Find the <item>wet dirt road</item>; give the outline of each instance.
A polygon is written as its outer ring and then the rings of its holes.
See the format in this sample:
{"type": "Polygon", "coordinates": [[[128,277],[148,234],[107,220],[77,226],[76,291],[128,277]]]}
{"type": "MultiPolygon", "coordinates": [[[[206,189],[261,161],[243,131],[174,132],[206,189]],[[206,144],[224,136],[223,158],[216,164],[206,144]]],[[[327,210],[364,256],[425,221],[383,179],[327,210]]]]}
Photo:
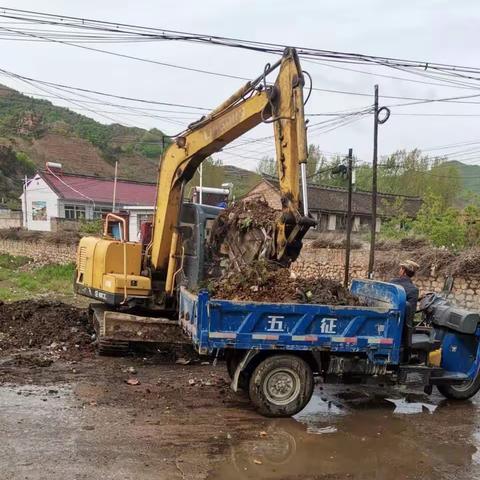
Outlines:
{"type": "Polygon", "coordinates": [[[134,479],[138,480],[189,479],[278,479],[286,480],[341,479],[480,479],[480,398],[464,404],[448,403],[439,396],[407,395],[403,392],[317,385],[313,400],[302,413],[291,419],[265,419],[250,409],[247,397],[231,393],[225,380],[224,366],[157,364],[139,359],[88,358],[77,362],[57,362],[47,368],[0,361],[0,476],[1,480],[20,479],[134,479]],[[139,385],[127,385],[127,379],[140,381],[139,385]]]}

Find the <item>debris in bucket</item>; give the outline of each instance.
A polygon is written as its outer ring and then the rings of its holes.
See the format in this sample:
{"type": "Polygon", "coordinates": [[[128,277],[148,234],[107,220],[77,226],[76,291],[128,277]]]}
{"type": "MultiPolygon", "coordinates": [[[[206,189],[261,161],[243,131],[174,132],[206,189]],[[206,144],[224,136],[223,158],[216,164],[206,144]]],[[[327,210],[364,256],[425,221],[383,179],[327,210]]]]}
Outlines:
{"type": "Polygon", "coordinates": [[[253,228],[263,228],[267,233],[271,233],[273,227],[279,214],[279,212],[269,206],[265,200],[258,198],[253,200],[246,200],[238,202],[223,211],[215,220],[212,227],[212,235],[210,241],[213,247],[220,247],[226,238],[229,232],[233,230],[244,233],[253,228]]]}
{"type": "MultiPolygon", "coordinates": [[[[217,268],[220,261],[218,254],[228,255],[232,266],[238,270],[256,260],[260,258],[269,258],[273,249],[274,231],[279,212],[273,209],[262,199],[240,201],[224,210],[213,222],[209,243],[210,251],[214,260],[217,260],[216,264],[217,268]]],[[[218,276],[218,271],[214,269],[209,273],[214,276],[218,276]]]]}

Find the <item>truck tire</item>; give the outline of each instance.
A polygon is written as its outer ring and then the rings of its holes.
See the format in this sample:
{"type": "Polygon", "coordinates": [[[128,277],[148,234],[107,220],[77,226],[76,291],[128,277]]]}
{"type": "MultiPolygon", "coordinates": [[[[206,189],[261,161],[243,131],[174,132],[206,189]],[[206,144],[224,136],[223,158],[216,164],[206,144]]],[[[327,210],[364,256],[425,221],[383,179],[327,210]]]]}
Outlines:
{"type": "Polygon", "coordinates": [[[313,374],[309,365],[302,359],[293,355],[273,355],[262,361],[256,368],[250,378],[249,385],[249,396],[256,410],[264,416],[273,417],[289,417],[301,411],[309,401],[312,395],[314,386],[313,374]]]}
{"type": "Polygon", "coordinates": [[[475,395],[480,389],[480,371],[473,380],[457,385],[438,385],[437,387],[440,393],[445,397],[449,399],[456,400],[465,400],[469,399],[475,395]]]}

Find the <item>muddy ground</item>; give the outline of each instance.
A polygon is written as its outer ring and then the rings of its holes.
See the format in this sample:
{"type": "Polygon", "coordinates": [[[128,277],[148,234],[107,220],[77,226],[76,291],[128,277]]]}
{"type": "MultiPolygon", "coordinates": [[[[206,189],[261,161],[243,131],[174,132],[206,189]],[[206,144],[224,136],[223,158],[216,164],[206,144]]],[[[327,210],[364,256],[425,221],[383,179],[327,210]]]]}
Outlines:
{"type": "MultiPolygon", "coordinates": [[[[407,395],[402,391],[317,385],[313,400],[302,413],[291,419],[266,419],[253,412],[245,395],[232,393],[227,385],[224,365],[182,365],[153,358],[114,358],[86,356],[79,360],[58,360],[46,367],[20,361],[11,352],[0,358],[0,471],[2,480],[111,479],[159,480],[192,479],[280,479],[284,480],[343,479],[480,479],[480,398],[461,404],[449,403],[439,396],[407,395]]],[[[35,350],[29,350],[28,355],[35,356],[35,350]]]]}
{"type": "Polygon", "coordinates": [[[0,480],[59,480],[122,479],[149,480],[224,480],[271,479],[281,480],[348,479],[402,480],[407,479],[480,479],[480,398],[461,404],[447,402],[437,395],[430,398],[416,392],[318,384],[311,402],[303,412],[291,419],[266,419],[253,410],[245,393],[231,392],[223,362],[193,358],[188,365],[184,350],[161,348],[155,355],[114,358],[96,356],[92,343],[94,337],[83,310],[57,303],[38,303],[34,310],[25,301],[0,307],[0,332],[4,341],[0,345],[0,480]]]}

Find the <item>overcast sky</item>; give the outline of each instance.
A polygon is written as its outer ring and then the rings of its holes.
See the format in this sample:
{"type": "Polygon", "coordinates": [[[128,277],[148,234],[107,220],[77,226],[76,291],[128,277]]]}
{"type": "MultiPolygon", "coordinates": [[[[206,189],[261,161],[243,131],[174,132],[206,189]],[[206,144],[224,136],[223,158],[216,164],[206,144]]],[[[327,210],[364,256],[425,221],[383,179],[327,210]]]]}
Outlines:
{"type": "MultiPolygon", "coordinates": [[[[391,2],[376,0],[311,0],[283,1],[223,0],[184,1],[140,0],[84,0],[75,2],[64,0],[3,0],[1,6],[180,30],[333,50],[473,66],[478,62],[480,2],[473,0],[448,1],[434,0],[391,2]]],[[[0,68],[35,78],[122,95],[206,107],[215,107],[241,85],[241,81],[200,74],[89,52],[69,46],[1,40],[0,68]]],[[[480,119],[480,104],[450,104],[440,103],[392,109],[392,117],[380,130],[379,153],[387,154],[398,149],[427,148],[456,143],[478,141],[477,126],[480,119]],[[404,116],[399,113],[474,115],[478,116],[404,116]]],[[[276,60],[275,55],[187,43],[152,42],[148,43],[99,45],[100,48],[167,62],[252,78],[261,73],[265,64],[276,60]]],[[[391,79],[341,70],[328,66],[304,62],[302,67],[311,73],[315,87],[356,92],[373,92],[374,83],[380,84],[380,92],[386,95],[429,98],[445,97],[480,93],[475,90],[429,85],[391,79]]],[[[370,162],[372,155],[372,119],[370,115],[350,125],[326,133],[312,132],[308,140],[327,152],[346,152],[351,146],[359,158],[370,162]]],[[[324,113],[362,108],[372,102],[371,98],[314,91],[306,109],[307,113],[324,113]]],[[[170,134],[178,132],[182,127],[170,121],[188,123],[192,115],[168,114],[169,120],[116,114],[108,114],[124,124],[148,128],[156,127],[170,134]]],[[[273,144],[257,143],[220,154],[224,162],[254,170],[258,158],[273,151],[273,144]]],[[[384,68],[369,68],[365,66],[349,66],[368,72],[429,81],[423,78],[384,68]]],[[[0,76],[0,82],[23,91],[33,92],[34,88],[0,76]]],[[[270,135],[271,126],[264,125],[249,133],[248,139],[270,135]]],[[[457,157],[471,163],[480,163],[474,154],[457,157]]],[[[382,104],[389,105],[400,101],[383,99],[382,104]]],[[[113,108],[95,107],[111,113],[113,108]]],[[[311,118],[312,124],[325,118],[311,118]]],[[[106,118],[96,115],[97,120],[106,122],[106,118]]],[[[55,104],[68,104],[54,99],[55,104]]]]}

